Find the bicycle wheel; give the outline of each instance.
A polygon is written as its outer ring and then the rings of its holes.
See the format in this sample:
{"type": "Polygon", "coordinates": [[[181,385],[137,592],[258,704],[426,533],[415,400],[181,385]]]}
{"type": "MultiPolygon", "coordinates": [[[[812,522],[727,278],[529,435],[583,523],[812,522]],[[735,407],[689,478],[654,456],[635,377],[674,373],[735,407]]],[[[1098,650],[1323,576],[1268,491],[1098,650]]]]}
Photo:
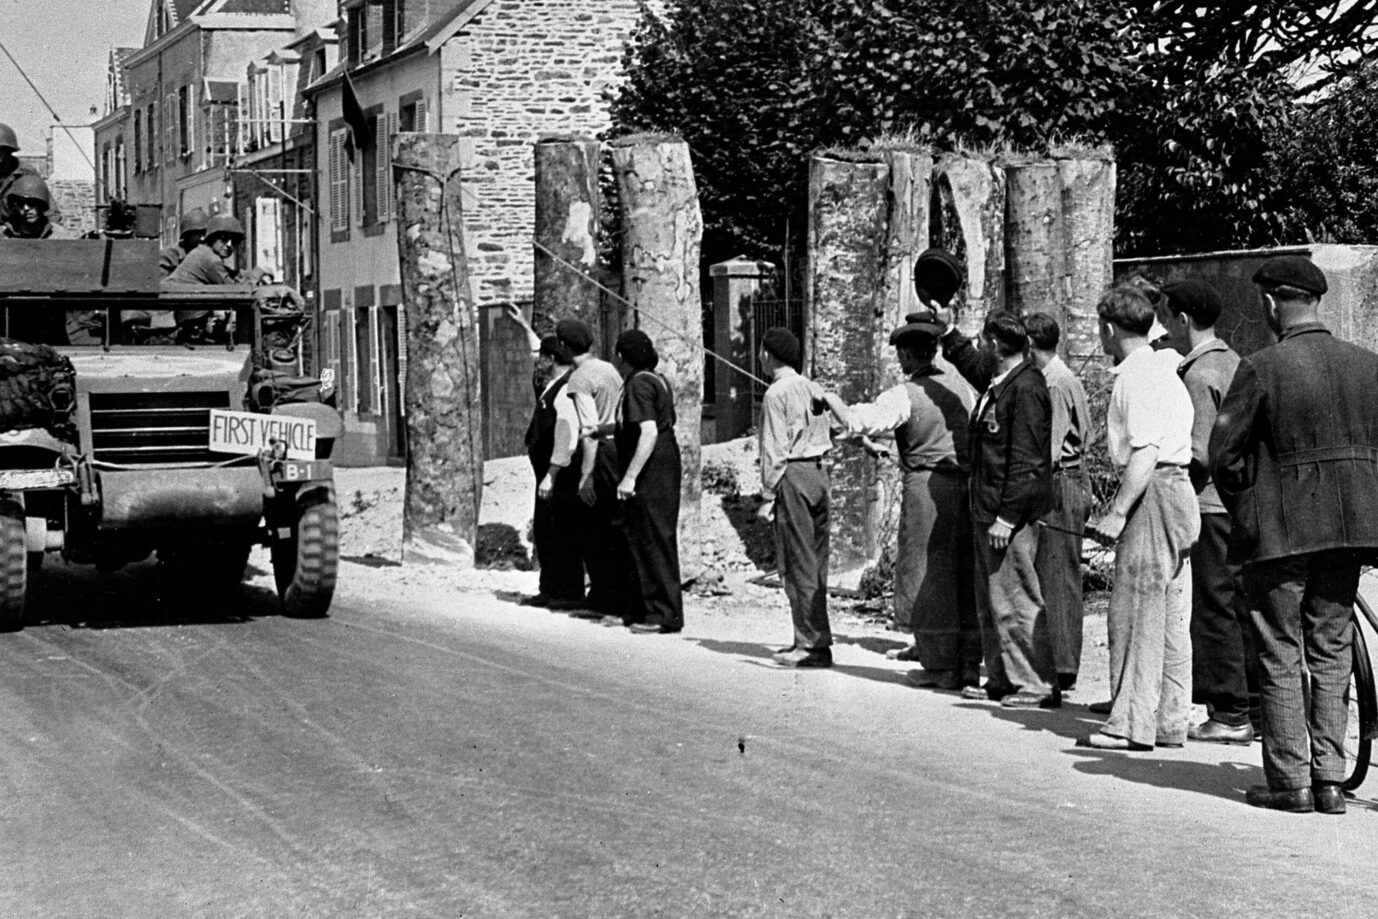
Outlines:
{"type": "Polygon", "coordinates": [[[1355,791],[1365,779],[1371,763],[1373,738],[1378,725],[1378,697],[1365,629],[1374,623],[1374,615],[1362,598],[1357,596],[1353,636],[1353,661],[1352,674],[1346,692],[1348,715],[1344,745],[1347,774],[1343,786],[1348,791],[1355,791]]]}

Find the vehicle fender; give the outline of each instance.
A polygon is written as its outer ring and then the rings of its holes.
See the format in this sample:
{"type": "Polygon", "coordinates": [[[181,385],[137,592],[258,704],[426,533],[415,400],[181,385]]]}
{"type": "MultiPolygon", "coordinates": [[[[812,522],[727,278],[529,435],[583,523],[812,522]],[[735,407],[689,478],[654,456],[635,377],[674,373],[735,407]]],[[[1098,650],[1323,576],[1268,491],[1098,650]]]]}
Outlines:
{"type": "Polygon", "coordinates": [[[342,419],[337,410],[325,404],[304,402],[275,405],[271,410],[271,414],[313,419],[316,424],[316,438],[321,439],[336,439],[340,437],[344,428],[342,419]]]}

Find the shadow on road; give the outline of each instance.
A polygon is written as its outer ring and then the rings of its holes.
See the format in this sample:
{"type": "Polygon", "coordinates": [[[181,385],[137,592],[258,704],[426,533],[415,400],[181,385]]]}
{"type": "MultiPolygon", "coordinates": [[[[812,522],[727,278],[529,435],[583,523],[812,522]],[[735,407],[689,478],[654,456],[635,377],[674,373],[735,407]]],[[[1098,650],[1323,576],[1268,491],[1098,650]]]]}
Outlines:
{"type": "MultiPolygon", "coordinates": [[[[49,560],[38,572],[30,573],[26,594],[25,628],[60,625],[76,628],[101,629],[153,626],[241,623],[280,614],[279,600],[272,590],[245,584],[232,588],[189,589],[168,584],[155,562],[136,564],[105,575],[94,568],[49,560]]],[[[248,576],[265,573],[250,565],[248,576]]]]}

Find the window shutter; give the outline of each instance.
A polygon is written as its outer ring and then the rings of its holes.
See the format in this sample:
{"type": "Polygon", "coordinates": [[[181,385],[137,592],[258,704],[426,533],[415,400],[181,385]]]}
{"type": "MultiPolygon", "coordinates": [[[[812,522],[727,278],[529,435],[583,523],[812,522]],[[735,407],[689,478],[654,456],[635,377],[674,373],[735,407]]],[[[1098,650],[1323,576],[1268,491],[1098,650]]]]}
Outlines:
{"type": "Polygon", "coordinates": [[[237,85],[237,103],[236,116],[237,120],[236,143],[235,153],[242,154],[248,149],[252,110],[250,100],[250,83],[240,81],[237,85]]]}
{"type": "Polygon", "coordinates": [[[177,96],[175,92],[167,94],[164,101],[164,162],[171,163],[176,161],[178,153],[178,128],[179,124],[177,96]]]}
{"type": "Polygon", "coordinates": [[[192,86],[188,86],[185,96],[186,104],[186,110],[185,114],[186,122],[187,147],[185,152],[192,155],[193,162],[200,166],[201,161],[200,151],[197,143],[196,116],[198,107],[196,90],[192,86]]]}
{"type": "Polygon", "coordinates": [[[283,109],[283,79],[282,68],[278,65],[271,65],[268,70],[268,112],[271,119],[270,128],[270,142],[279,144],[283,139],[283,118],[285,117],[283,109]]]}
{"type": "Polygon", "coordinates": [[[351,200],[350,205],[354,226],[362,227],[364,223],[363,190],[363,150],[356,150],[355,158],[353,163],[346,163],[347,171],[350,176],[349,187],[351,200]]]}
{"type": "Polygon", "coordinates": [[[349,179],[348,161],[345,149],[346,131],[342,129],[331,132],[329,140],[330,190],[331,225],[332,232],[348,231],[349,226],[349,195],[348,191],[349,179]]]}
{"type": "Polygon", "coordinates": [[[397,130],[397,115],[392,113],[379,115],[375,132],[377,172],[377,203],[378,219],[381,223],[391,218],[393,210],[394,187],[391,163],[391,137],[397,130]]]}

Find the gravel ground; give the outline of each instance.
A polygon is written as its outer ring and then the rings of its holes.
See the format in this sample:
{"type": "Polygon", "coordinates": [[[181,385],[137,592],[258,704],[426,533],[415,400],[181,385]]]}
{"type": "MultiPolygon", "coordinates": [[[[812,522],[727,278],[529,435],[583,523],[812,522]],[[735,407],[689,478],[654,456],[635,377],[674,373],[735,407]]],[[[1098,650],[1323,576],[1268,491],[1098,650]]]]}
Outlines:
{"type": "MultiPolygon", "coordinates": [[[[396,566],[401,560],[402,501],[406,470],[398,467],[344,468],[335,472],[342,519],[341,556],[347,563],[342,573],[342,588],[400,598],[412,593],[482,593],[513,601],[536,590],[537,573],[530,569],[530,523],[534,489],[531,470],[525,456],[487,462],[480,522],[479,567],[466,571],[396,566]],[[364,566],[379,569],[364,578],[364,566]]],[[[789,612],[781,590],[758,582],[774,568],[769,528],[754,518],[757,466],[755,441],[743,439],[704,447],[704,490],[702,506],[702,545],[706,564],[716,573],[686,595],[686,617],[695,632],[711,631],[715,636],[789,643],[789,612]]],[[[863,601],[851,596],[835,596],[831,606],[833,626],[840,640],[870,650],[901,679],[908,665],[884,661],[883,652],[907,644],[907,635],[889,628],[888,599],[863,601]]],[[[1105,624],[1106,593],[1088,593],[1082,674],[1071,701],[1084,703],[1108,698],[1108,663],[1105,624]]]]}

